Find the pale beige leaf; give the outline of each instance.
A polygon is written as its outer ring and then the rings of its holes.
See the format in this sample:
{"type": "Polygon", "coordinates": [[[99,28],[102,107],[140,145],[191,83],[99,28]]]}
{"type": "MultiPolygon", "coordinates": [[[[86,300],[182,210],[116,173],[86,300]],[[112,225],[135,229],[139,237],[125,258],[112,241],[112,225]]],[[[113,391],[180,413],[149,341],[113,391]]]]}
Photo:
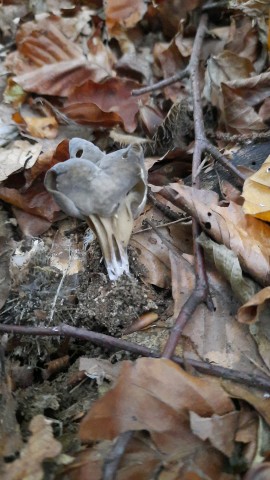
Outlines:
{"type": "Polygon", "coordinates": [[[29,439],[28,442],[22,450],[19,458],[12,463],[6,465],[6,470],[2,480],[16,480],[20,479],[35,480],[42,480],[44,476],[42,462],[46,459],[57,457],[61,452],[62,448],[61,443],[54,439],[52,430],[51,421],[42,415],[38,415],[31,420],[29,428],[32,434],[29,439]]]}
{"type": "Polygon", "coordinates": [[[9,148],[0,148],[0,181],[2,181],[9,177],[11,174],[21,169],[28,169],[34,165],[41,151],[42,146],[38,143],[32,144],[26,140],[17,140],[10,145],[9,148]]]}
{"type": "Polygon", "coordinates": [[[220,245],[214,242],[203,233],[198,238],[198,243],[203,247],[206,257],[212,262],[213,262],[217,269],[230,284],[233,291],[239,300],[243,303],[247,301],[258,291],[259,287],[254,281],[244,276],[238,259],[235,253],[224,245],[220,245]]]}

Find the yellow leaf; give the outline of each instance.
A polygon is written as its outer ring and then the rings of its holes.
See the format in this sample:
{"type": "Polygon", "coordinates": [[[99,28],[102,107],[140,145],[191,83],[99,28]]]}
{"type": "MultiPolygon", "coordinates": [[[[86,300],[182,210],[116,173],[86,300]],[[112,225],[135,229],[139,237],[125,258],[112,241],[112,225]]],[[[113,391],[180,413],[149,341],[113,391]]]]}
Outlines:
{"type": "Polygon", "coordinates": [[[243,205],[243,209],[245,213],[266,221],[270,221],[270,154],[259,170],[253,175],[246,180],[244,184],[242,197],[244,197],[245,201],[243,205]]]}

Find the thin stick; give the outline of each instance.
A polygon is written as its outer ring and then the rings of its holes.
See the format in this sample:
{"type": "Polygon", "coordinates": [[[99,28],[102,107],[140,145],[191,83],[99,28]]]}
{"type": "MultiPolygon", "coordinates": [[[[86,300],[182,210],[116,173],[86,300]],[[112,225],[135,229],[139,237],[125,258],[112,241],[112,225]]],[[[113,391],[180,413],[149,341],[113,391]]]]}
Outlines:
{"type": "Polygon", "coordinates": [[[164,88],[181,80],[189,76],[189,71],[188,66],[187,68],[168,78],[149,86],[143,87],[139,89],[136,89],[132,90],[132,95],[135,96],[143,95],[143,94],[155,91],[164,88]]]}
{"type": "Polygon", "coordinates": [[[133,435],[133,431],[127,431],[118,436],[116,442],[112,448],[104,462],[103,471],[103,480],[115,480],[116,478],[118,467],[125,452],[127,446],[133,435]]]}
{"type": "MultiPolygon", "coordinates": [[[[201,232],[199,224],[194,217],[192,221],[193,242],[195,273],[195,287],[190,296],[181,309],[169,336],[162,355],[165,358],[171,358],[179,341],[180,337],[187,322],[191,317],[201,302],[206,302],[210,309],[213,310],[213,305],[211,300],[205,266],[203,250],[196,240],[201,232]]],[[[189,69],[193,100],[195,140],[192,168],[192,183],[196,188],[200,188],[200,180],[197,174],[201,161],[205,135],[201,97],[199,68],[202,45],[207,25],[207,15],[202,15],[197,31],[189,64],[189,69]]]]}
{"type": "MultiPolygon", "coordinates": [[[[155,229],[154,230],[159,229],[165,228],[169,226],[178,224],[179,223],[189,222],[190,221],[190,217],[188,216],[186,216],[182,218],[174,221],[158,225],[155,225],[155,229]]],[[[134,231],[133,233],[132,231],[132,236],[137,235],[135,234],[143,233],[154,229],[151,227],[147,227],[147,228],[134,231]]],[[[12,308],[14,307],[9,307],[12,308]]]]}
{"type": "MultiPolygon", "coordinates": [[[[104,348],[128,351],[137,355],[156,358],[160,358],[160,352],[156,350],[152,350],[146,347],[135,344],[131,342],[81,328],[77,328],[69,325],[63,324],[56,327],[41,327],[10,325],[0,324],[0,332],[12,334],[38,336],[60,336],[76,338],[91,342],[104,348]]],[[[171,359],[182,367],[188,365],[204,374],[213,376],[232,381],[257,388],[266,392],[270,392],[270,378],[262,375],[250,374],[231,369],[207,362],[175,356],[171,359]]]]}

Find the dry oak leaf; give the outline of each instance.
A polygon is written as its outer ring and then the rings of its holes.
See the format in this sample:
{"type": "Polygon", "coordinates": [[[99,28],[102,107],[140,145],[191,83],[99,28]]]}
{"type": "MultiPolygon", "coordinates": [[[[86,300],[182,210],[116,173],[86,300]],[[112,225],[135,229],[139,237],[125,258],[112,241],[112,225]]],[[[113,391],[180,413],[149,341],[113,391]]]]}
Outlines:
{"type": "Polygon", "coordinates": [[[106,20],[106,24],[109,34],[113,37],[114,31],[118,32],[118,27],[123,27],[124,29],[128,29],[134,27],[143,17],[147,10],[147,6],[145,0],[133,0],[131,3],[130,0],[106,0],[104,3],[105,16],[106,20]]]}
{"type": "Polygon", "coordinates": [[[137,123],[136,116],[139,110],[139,103],[137,97],[132,97],[131,92],[134,89],[139,88],[140,84],[132,80],[123,79],[115,77],[107,79],[101,83],[96,83],[92,80],[88,80],[78,87],[74,88],[72,93],[64,104],[63,113],[79,123],[86,124],[96,127],[111,127],[120,123],[128,133],[132,132],[136,129],[137,123]]]}
{"type": "Polygon", "coordinates": [[[160,359],[142,358],[133,363],[129,361],[124,362],[116,386],[95,403],[81,423],[80,430],[80,436],[82,441],[86,442],[103,439],[112,439],[122,433],[131,430],[148,430],[158,449],[165,453],[172,453],[182,448],[182,456],[194,452],[194,448],[202,447],[199,439],[191,432],[189,424],[189,411],[192,411],[203,417],[210,417],[214,414],[223,415],[234,411],[233,403],[220,386],[218,381],[211,379],[205,379],[191,376],[170,360],[160,359]]]}
{"type": "Polygon", "coordinates": [[[223,113],[225,122],[229,131],[239,133],[249,133],[254,131],[258,131],[265,130],[267,127],[251,105],[249,105],[241,96],[237,94],[236,90],[227,84],[222,84],[222,93],[224,105],[224,109],[223,113]]]}
{"type": "Polygon", "coordinates": [[[70,40],[60,31],[58,26],[59,18],[54,16],[49,17],[38,22],[28,22],[22,25],[17,34],[16,39],[18,50],[8,55],[6,62],[6,68],[18,75],[12,79],[24,89],[24,90],[41,94],[66,96],[72,91],[74,87],[80,84],[89,78],[99,81],[110,74],[104,66],[92,61],[88,61],[84,55],[82,49],[72,41],[70,40]]]}
{"type": "Polygon", "coordinates": [[[196,218],[205,232],[216,241],[231,249],[237,256],[240,262],[241,267],[262,285],[269,286],[270,276],[270,226],[258,219],[244,214],[242,207],[232,202],[226,207],[222,207],[218,205],[218,196],[215,192],[204,190],[197,190],[191,187],[178,184],[172,184],[173,189],[168,190],[174,195],[176,203],[180,206],[185,206],[185,211],[196,218]]]}
{"type": "Polygon", "coordinates": [[[21,125],[21,128],[26,129],[27,131],[32,137],[53,139],[57,137],[58,133],[58,124],[56,118],[53,116],[41,117],[31,116],[27,116],[23,117],[20,113],[16,112],[12,117],[15,122],[21,125]]]}
{"type": "Polygon", "coordinates": [[[19,480],[17,479],[26,480],[42,480],[44,476],[42,465],[42,463],[45,459],[54,458],[60,454],[62,449],[61,443],[54,439],[52,430],[51,421],[42,415],[37,415],[30,421],[30,430],[32,434],[28,441],[27,445],[22,450],[20,454],[20,458],[16,459],[13,463],[6,464],[5,472],[1,480],[19,480]]]}
{"type": "Polygon", "coordinates": [[[0,199],[12,205],[21,209],[29,214],[38,216],[43,218],[51,222],[55,221],[60,208],[55,202],[50,194],[46,190],[44,186],[41,177],[34,182],[34,183],[24,194],[18,190],[14,188],[2,187],[0,185],[0,199]]]}
{"type": "Polygon", "coordinates": [[[258,171],[248,178],[246,180],[243,187],[243,192],[242,196],[244,197],[245,201],[243,205],[243,209],[245,213],[266,221],[270,222],[270,154],[258,171]]]}

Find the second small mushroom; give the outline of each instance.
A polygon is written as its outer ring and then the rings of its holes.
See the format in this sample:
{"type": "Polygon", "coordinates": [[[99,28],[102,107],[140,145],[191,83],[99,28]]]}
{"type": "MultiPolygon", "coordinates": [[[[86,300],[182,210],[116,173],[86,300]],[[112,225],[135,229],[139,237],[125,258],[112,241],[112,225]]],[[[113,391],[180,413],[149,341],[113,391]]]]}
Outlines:
{"type": "Polygon", "coordinates": [[[147,192],[147,176],[145,168],[143,151],[140,145],[136,144],[109,154],[104,153],[92,143],[82,139],[75,138],[70,141],[69,152],[71,158],[52,167],[45,176],[45,186],[65,213],[76,218],[85,219],[90,227],[95,232],[101,247],[109,277],[113,281],[124,273],[129,273],[129,265],[127,249],[131,234],[134,220],[142,211],[145,205],[147,192]]]}

